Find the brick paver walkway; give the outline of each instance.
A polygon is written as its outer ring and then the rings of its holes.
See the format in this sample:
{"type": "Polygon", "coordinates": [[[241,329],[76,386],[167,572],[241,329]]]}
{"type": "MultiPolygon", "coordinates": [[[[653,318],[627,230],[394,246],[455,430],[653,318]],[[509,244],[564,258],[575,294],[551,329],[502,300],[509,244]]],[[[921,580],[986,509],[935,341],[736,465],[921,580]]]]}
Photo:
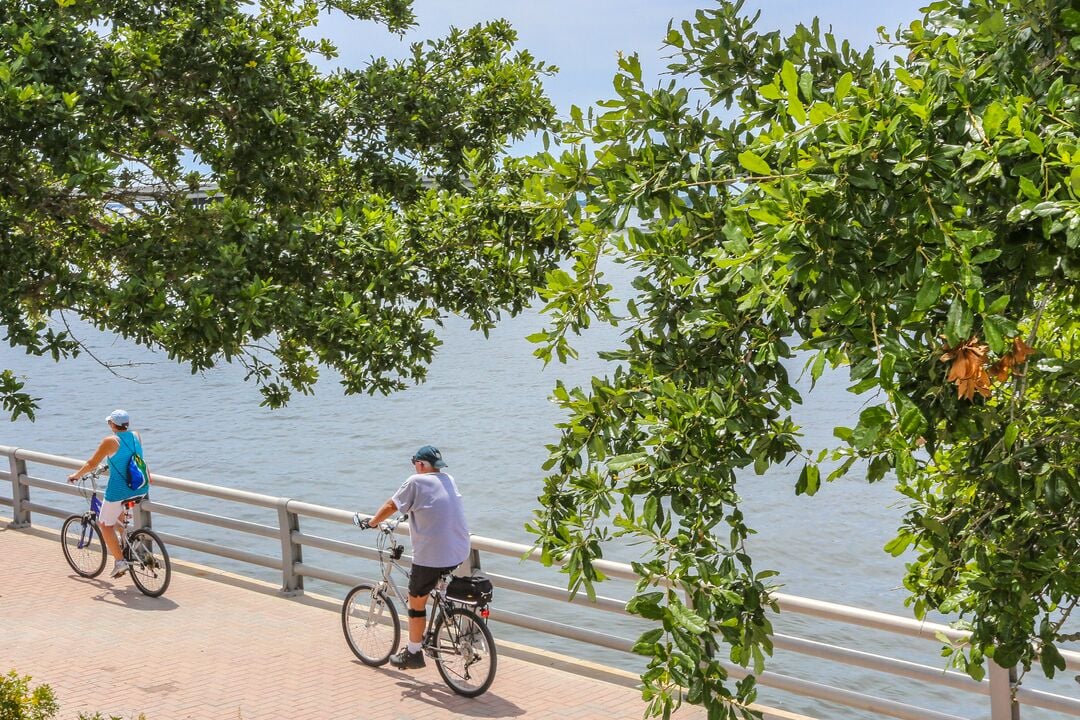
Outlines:
{"type": "MultiPolygon", "coordinates": [[[[412,720],[454,718],[526,718],[570,720],[639,720],[645,710],[631,674],[561,657],[501,641],[497,677],[490,691],[477,699],[456,696],[442,682],[433,664],[412,672],[363,666],[349,651],[340,632],[340,599],[309,596],[285,599],[274,585],[174,560],[172,584],[163,598],[144,597],[126,577],[114,582],[104,573],[92,581],[75,575],[64,560],[55,531],[38,528],[11,530],[8,519],[0,516],[0,675],[13,669],[53,688],[61,707],[60,718],[73,720],[81,713],[132,720],[264,720],[284,718],[291,720],[412,720]],[[596,679],[596,675],[620,677],[621,684],[596,679]]],[[[698,720],[704,716],[700,708],[685,706],[676,713],[677,720],[698,720]]],[[[765,710],[766,720],[812,720],[782,711],[765,710]]]]}
{"type": "MultiPolygon", "coordinates": [[[[134,720],[143,712],[148,720],[260,720],[272,718],[306,719],[409,720],[459,717],[480,718],[641,719],[644,707],[636,690],[500,654],[497,680],[487,694],[472,700],[456,696],[442,683],[432,663],[420,671],[404,672],[388,667],[373,669],[358,663],[343,641],[337,605],[309,597],[286,600],[267,584],[175,562],[171,587],[163,598],[145,598],[127,578],[111,582],[105,573],[94,581],[77,577],[65,562],[53,531],[40,529],[14,530],[0,517],[0,674],[13,669],[53,688],[61,707],[61,718],[75,718],[81,711],[134,720]]],[[[696,708],[684,708],[679,719],[700,717],[696,708]]]]}

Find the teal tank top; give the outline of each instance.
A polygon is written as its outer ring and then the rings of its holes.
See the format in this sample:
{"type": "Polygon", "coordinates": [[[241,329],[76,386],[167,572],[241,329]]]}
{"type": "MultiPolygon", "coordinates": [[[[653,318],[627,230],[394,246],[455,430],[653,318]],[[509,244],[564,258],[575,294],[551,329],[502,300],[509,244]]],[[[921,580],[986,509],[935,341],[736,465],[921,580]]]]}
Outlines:
{"type": "Polygon", "coordinates": [[[131,490],[127,484],[127,469],[129,460],[135,452],[145,458],[140,440],[132,430],[115,433],[120,445],[116,453],[108,458],[109,478],[104,497],[105,501],[115,502],[147,494],[148,488],[145,487],[139,490],[131,490]]]}

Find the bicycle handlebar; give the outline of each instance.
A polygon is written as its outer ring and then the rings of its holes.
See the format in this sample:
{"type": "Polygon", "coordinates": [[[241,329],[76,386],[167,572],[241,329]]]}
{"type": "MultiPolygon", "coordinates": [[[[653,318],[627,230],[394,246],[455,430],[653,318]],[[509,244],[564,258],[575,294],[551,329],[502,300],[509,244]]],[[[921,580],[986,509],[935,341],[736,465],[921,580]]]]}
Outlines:
{"type": "Polygon", "coordinates": [[[401,522],[406,522],[408,518],[408,514],[406,513],[394,518],[387,519],[379,524],[379,528],[388,533],[392,533],[401,522]]]}
{"type": "Polygon", "coordinates": [[[96,488],[97,485],[96,480],[103,475],[107,468],[107,466],[103,465],[87,473],[74,479],[69,479],[68,483],[83,483],[90,482],[96,488]]]}
{"type": "Polygon", "coordinates": [[[378,529],[391,534],[399,524],[408,520],[408,513],[403,514],[395,518],[390,518],[379,523],[378,526],[372,525],[369,518],[361,518],[360,513],[354,513],[353,523],[362,529],[378,529]]]}

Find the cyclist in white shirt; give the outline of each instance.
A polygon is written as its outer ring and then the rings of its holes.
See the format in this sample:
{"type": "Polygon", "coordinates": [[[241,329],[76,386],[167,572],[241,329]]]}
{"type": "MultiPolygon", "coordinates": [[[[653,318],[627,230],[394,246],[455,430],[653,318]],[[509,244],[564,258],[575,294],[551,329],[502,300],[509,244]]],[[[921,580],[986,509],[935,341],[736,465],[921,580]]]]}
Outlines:
{"type": "Polygon", "coordinates": [[[420,668],[426,664],[421,648],[426,621],[426,605],[428,597],[442,575],[454,569],[468,557],[471,545],[461,497],[453,477],[442,470],[446,465],[439,450],[431,445],[424,445],[411,458],[415,471],[369,520],[362,519],[358,513],[353,521],[363,529],[374,526],[396,513],[408,513],[413,552],[413,560],[408,591],[409,640],[406,648],[389,658],[392,665],[402,669],[420,668]]]}

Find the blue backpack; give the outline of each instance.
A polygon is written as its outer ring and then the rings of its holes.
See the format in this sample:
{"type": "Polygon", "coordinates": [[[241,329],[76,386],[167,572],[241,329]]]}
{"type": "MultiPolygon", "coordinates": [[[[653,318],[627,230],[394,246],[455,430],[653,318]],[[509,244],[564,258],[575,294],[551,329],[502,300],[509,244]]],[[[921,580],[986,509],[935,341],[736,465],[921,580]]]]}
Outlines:
{"type": "Polygon", "coordinates": [[[139,490],[145,487],[148,483],[148,479],[149,475],[144,461],[140,454],[133,448],[132,456],[130,457],[127,468],[127,486],[132,490],[139,490]]]}

